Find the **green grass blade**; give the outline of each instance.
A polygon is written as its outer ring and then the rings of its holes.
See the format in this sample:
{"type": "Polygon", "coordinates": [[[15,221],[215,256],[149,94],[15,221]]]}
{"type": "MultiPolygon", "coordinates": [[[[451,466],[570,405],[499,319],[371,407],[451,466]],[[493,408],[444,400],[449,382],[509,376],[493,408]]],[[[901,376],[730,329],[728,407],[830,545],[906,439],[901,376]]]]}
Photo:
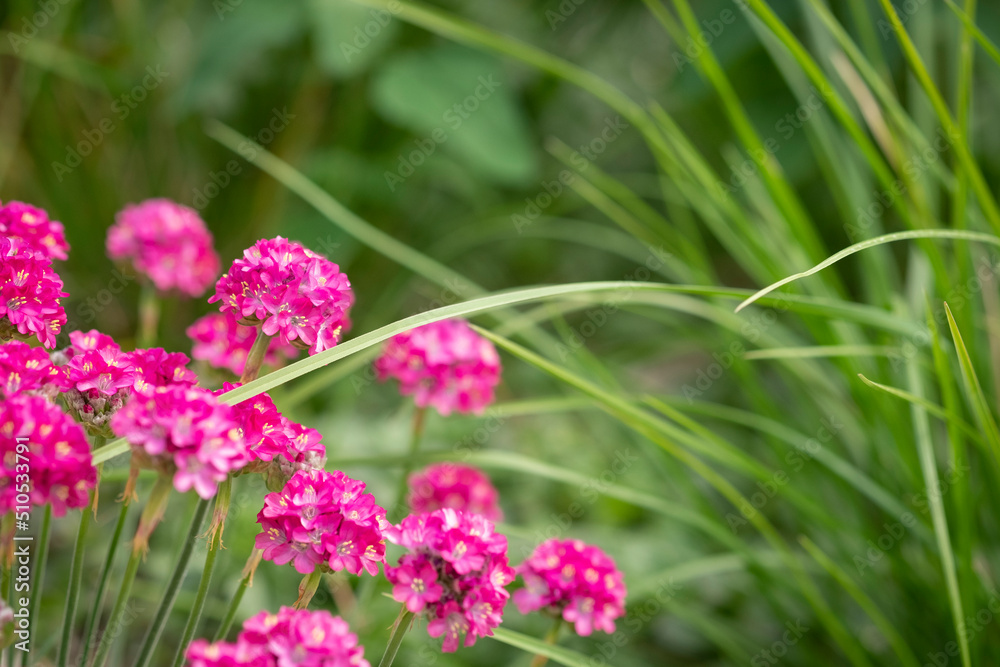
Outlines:
{"type": "Polygon", "coordinates": [[[845,357],[890,356],[898,350],[894,347],[867,345],[831,345],[829,346],[816,346],[781,348],[771,348],[749,351],[743,357],[749,360],[820,358],[845,357]]]}
{"type": "Polygon", "coordinates": [[[531,655],[543,655],[555,662],[568,667],[591,667],[593,658],[550,643],[502,627],[494,628],[492,638],[496,640],[522,650],[531,655]]]}
{"type": "Polygon", "coordinates": [[[969,13],[964,11],[952,0],[943,0],[946,4],[962,22],[965,28],[976,40],[987,54],[996,64],[1000,65],[1000,50],[992,40],[979,29],[974,20],[969,13]]]}
{"type": "Polygon", "coordinates": [[[972,404],[972,410],[991,450],[996,458],[997,463],[1000,464],[1000,432],[990,408],[990,404],[983,391],[968,351],[950,308],[946,302],[945,309],[949,326],[958,357],[964,383],[969,400],[972,404]]]}

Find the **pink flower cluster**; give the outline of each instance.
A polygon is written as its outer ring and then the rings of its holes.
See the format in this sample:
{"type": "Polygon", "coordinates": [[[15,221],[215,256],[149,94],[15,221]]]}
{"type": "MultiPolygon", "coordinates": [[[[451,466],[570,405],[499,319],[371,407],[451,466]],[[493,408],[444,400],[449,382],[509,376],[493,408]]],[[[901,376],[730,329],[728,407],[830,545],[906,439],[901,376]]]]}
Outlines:
{"type": "Polygon", "coordinates": [[[16,335],[22,338],[37,337],[42,344],[49,348],[55,347],[56,336],[67,319],[65,311],[58,301],[68,295],[62,291],[63,285],[62,281],[52,268],[50,258],[35,253],[21,238],[2,236],[0,240],[0,340],[8,340],[16,335]]]}
{"type": "Polygon", "coordinates": [[[220,273],[220,260],[213,247],[213,239],[204,222],[194,210],[165,199],[151,199],[135,205],[129,205],[117,215],[115,224],[109,228],[106,245],[109,258],[118,261],[131,261],[137,271],[149,277],[158,290],[165,292],[174,288],[189,296],[200,296],[220,273]]]}
{"type": "Polygon", "coordinates": [[[485,473],[475,467],[446,462],[431,465],[423,470],[411,475],[408,480],[409,488],[408,503],[413,513],[424,513],[443,508],[451,508],[474,514],[479,514],[492,521],[502,520],[502,511],[499,506],[499,494],[485,473]]]}
{"type": "MultiPolygon", "coordinates": [[[[275,491],[280,490],[294,474],[300,470],[319,469],[324,467],[326,450],[319,432],[291,421],[279,412],[268,394],[263,393],[235,405],[234,412],[241,436],[247,444],[252,462],[248,470],[266,474],[268,488],[275,491]]],[[[218,395],[229,391],[241,385],[226,383],[218,395]]]]}
{"type": "Polygon", "coordinates": [[[451,509],[442,509],[428,513],[408,516],[398,525],[385,531],[389,540],[411,551],[403,556],[396,567],[386,566],[386,576],[393,585],[393,597],[415,613],[426,611],[429,618],[428,632],[433,638],[444,635],[443,652],[456,651],[461,636],[465,633],[465,646],[472,646],[478,637],[491,636],[493,629],[500,625],[504,608],[509,597],[505,587],[513,580],[514,572],[508,565],[506,537],[494,532],[493,523],[479,515],[468,514],[451,509]]]}
{"type": "MultiPolygon", "coordinates": [[[[193,340],[192,358],[204,361],[215,367],[228,369],[238,376],[242,373],[248,356],[256,336],[256,328],[249,326],[240,325],[232,312],[209,314],[199,319],[186,330],[187,336],[193,340]]],[[[270,366],[278,366],[285,360],[294,358],[300,353],[297,348],[283,341],[281,337],[272,338],[263,362],[270,366]]]]}
{"type": "Polygon", "coordinates": [[[492,343],[475,333],[464,320],[444,320],[419,327],[393,337],[386,345],[382,356],[376,360],[375,367],[380,381],[392,377],[399,380],[401,394],[413,396],[418,407],[434,406],[443,416],[453,412],[481,414],[494,399],[494,388],[499,383],[501,367],[499,357],[492,343]]]}
{"type": "Polygon", "coordinates": [[[0,398],[22,393],[34,393],[44,395],[51,399],[60,391],[68,387],[67,380],[60,367],[53,364],[48,353],[40,348],[33,348],[25,342],[15,340],[0,345],[0,398]]]}
{"type": "Polygon", "coordinates": [[[218,485],[232,471],[242,468],[251,459],[248,450],[239,433],[232,407],[219,402],[209,390],[181,385],[173,385],[165,387],[155,387],[138,393],[112,418],[111,427],[116,434],[127,439],[133,446],[134,455],[143,463],[173,477],[174,487],[184,493],[193,487],[200,497],[207,499],[215,495],[218,485]]]}
{"type": "Polygon", "coordinates": [[[376,504],[373,496],[364,492],[365,484],[337,471],[331,473],[324,470],[304,470],[296,473],[280,492],[268,494],[257,519],[263,531],[256,537],[256,547],[263,550],[263,558],[281,565],[291,561],[300,574],[309,574],[317,567],[327,567],[333,571],[345,570],[358,576],[363,570],[372,575],[378,575],[378,564],[385,561],[385,545],[382,532],[389,526],[384,509],[376,504]]]}
{"type": "Polygon", "coordinates": [[[204,640],[196,640],[186,649],[187,667],[371,667],[364,658],[364,648],[359,646],[357,636],[351,632],[346,621],[325,611],[297,610],[283,606],[276,615],[263,611],[246,621],[235,643],[222,642],[210,643],[204,640]]]}
{"type": "Polygon", "coordinates": [[[585,636],[590,635],[595,628],[610,634],[615,631],[615,619],[623,615],[626,590],[622,575],[611,558],[597,547],[575,540],[550,539],[539,545],[532,554],[517,570],[525,582],[525,588],[515,591],[514,600],[521,613],[544,609],[575,625],[576,633],[585,636]]]}
{"type": "Polygon", "coordinates": [[[54,404],[41,396],[22,394],[8,397],[0,403],[0,515],[14,510],[15,506],[24,504],[22,494],[28,495],[31,503],[39,506],[51,504],[53,516],[62,517],[68,508],[84,507],[88,502],[88,493],[96,484],[96,471],[92,463],[90,447],[82,428],[54,404]]]}
{"type": "Polygon", "coordinates": [[[339,341],[343,330],[349,327],[348,311],[353,302],[353,293],[347,276],[339,270],[338,265],[299,244],[280,237],[261,240],[245,251],[243,258],[234,261],[229,271],[220,278],[216,285],[216,292],[208,302],[221,301],[220,311],[233,313],[242,324],[256,325],[262,323],[263,333],[280,336],[283,342],[293,344],[314,354],[335,346],[339,341]]]}
{"type": "Polygon", "coordinates": [[[47,213],[43,210],[28,204],[16,201],[11,201],[0,207],[0,236],[19,238],[35,254],[43,258],[66,260],[69,249],[64,233],[64,229],[61,223],[50,220],[47,213]]]}

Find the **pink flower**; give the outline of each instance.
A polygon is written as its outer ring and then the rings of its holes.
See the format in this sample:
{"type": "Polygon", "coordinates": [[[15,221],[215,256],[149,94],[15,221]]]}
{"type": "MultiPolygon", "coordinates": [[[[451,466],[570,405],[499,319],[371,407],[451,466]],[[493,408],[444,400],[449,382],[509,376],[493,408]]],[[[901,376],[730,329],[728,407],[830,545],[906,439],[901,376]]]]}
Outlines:
{"type": "Polygon", "coordinates": [[[232,408],[219,402],[209,390],[181,385],[172,385],[165,387],[154,387],[136,394],[112,419],[111,426],[117,435],[127,438],[142,462],[165,473],[172,474],[175,488],[182,493],[194,488],[200,497],[208,499],[216,494],[218,484],[231,472],[241,468],[251,459],[246,445],[240,437],[232,408]]]}
{"type": "Polygon", "coordinates": [[[167,386],[173,384],[194,385],[198,382],[195,373],[186,367],[189,359],[185,354],[178,352],[167,353],[163,348],[152,348],[148,349],[138,349],[126,355],[135,375],[135,379],[132,386],[134,391],[143,391],[152,387],[167,386]]]}
{"type": "Polygon", "coordinates": [[[220,642],[209,644],[203,640],[192,641],[185,654],[191,667],[370,667],[356,636],[343,619],[324,610],[312,611],[282,607],[276,615],[264,611],[246,620],[235,643],[220,642]]]}
{"type": "Polygon", "coordinates": [[[67,380],[61,368],[53,364],[48,354],[42,348],[33,348],[26,343],[14,340],[0,345],[0,398],[22,393],[35,393],[44,395],[51,399],[61,390],[67,388],[67,380]]]}
{"type": "Polygon", "coordinates": [[[502,520],[502,512],[499,506],[499,494],[485,474],[475,467],[446,462],[430,465],[422,471],[412,474],[408,481],[409,488],[408,503],[414,513],[428,512],[441,508],[448,507],[474,514],[480,514],[492,521],[502,520]]]}
{"type": "Polygon", "coordinates": [[[308,574],[318,566],[326,567],[333,571],[344,570],[357,575],[363,570],[373,575],[378,574],[378,564],[385,561],[385,546],[382,532],[388,525],[383,508],[376,504],[372,495],[364,493],[365,483],[350,478],[338,471],[331,473],[324,470],[311,469],[296,472],[280,492],[268,494],[257,518],[262,530],[256,539],[256,547],[263,550],[263,558],[281,564],[294,561],[294,567],[302,574],[308,574]]]}
{"type": "Polygon", "coordinates": [[[280,340],[315,354],[336,345],[344,329],[349,327],[348,311],[354,301],[349,279],[336,264],[296,243],[280,237],[260,241],[245,251],[243,258],[234,261],[229,271],[220,278],[216,285],[216,292],[208,302],[221,301],[220,311],[233,313],[240,323],[255,326],[261,323],[264,334],[280,336],[280,340]]]}
{"type": "Polygon", "coordinates": [[[0,236],[17,237],[35,254],[43,258],[66,260],[69,248],[64,233],[64,229],[61,223],[50,220],[44,210],[22,202],[12,201],[0,207],[0,236]]]}
{"type": "Polygon", "coordinates": [[[47,348],[55,347],[56,335],[67,320],[66,313],[58,300],[68,295],[62,291],[63,285],[62,281],[52,268],[50,258],[35,254],[20,238],[2,236],[0,240],[0,340],[8,340],[16,335],[23,339],[35,336],[47,348]]]}
{"type": "Polygon", "coordinates": [[[213,247],[213,239],[204,222],[194,210],[166,199],[151,199],[135,205],[129,205],[117,215],[115,224],[109,228],[106,247],[109,257],[117,261],[130,260],[137,271],[148,276],[159,291],[165,292],[174,289],[192,297],[201,295],[218,275],[220,270],[220,260],[213,247]]]}
{"type": "Polygon", "coordinates": [[[62,517],[68,508],[84,507],[88,502],[88,492],[96,485],[96,470],[92,464],[90,447],[82,428],[56,406],[42,396],[21,394],[9,397],[0,403],[0,505],[0,514],[13,511],[19,494],[27,493],[32,504],[40,506],[51,504],[53,516],[62,517]]]}
{"type": "Polygon", "coordinates": [[[400,390],[403,395],[413,395],[417,407],[434,406],[443,416],[453,412],[481,414],[494,399],[494,390],[500,379],[500,359],[492,343],[477,334],[462,320],[444,320],[419,327],[396,336],[389,340],[382,355],[374,364],[380,381],[394,376],[400,383],[400,390]]]}
{"type": "MultiPolygon", "coordinates": [[[[193,340],[192,358],[204,361],[215,367],[228,369],[236,375],[241,375],[256,335],[256,328],[249,326],[240,325],[232,312],[209,314],[199,319],[186,330],[187,336],[193,340]]],[[[270,343],[263,362],[270,366],[279,366],[286,360],[294,359],[300,353],[297,348],[283,341],[281,337],[275,337],[270,343]]]]}
{"type": "Polygon", "coordinates": [[[478,637],[491,636],[493,629],[501,623],[503,610],[509,597],[506,587],[513,579],[515,573],[508,565],[506,537],[494,532],[494,524],[482,516],[446,508],[427,513],[411,515],[385,532],[389,540],[406,548],[410,552],[401,557],[397,567],[385,566],[387,579],[394,585],[393,597],[412,611],[425,611],[429,620],[428,633],[433,637],[444,636],[442,651],[454,652],[463,634],[466,646],[472,646],[478,637]]]}
{"type": "Polygon", "coordinates": [[[518,569],[525,582],[525,588],[514,593],[514,600],[520,611],[525,614],[538,609],[547,609],[574,625],[577,633],[587,637],[595,628],[610,634],[615,631],[615,619],[623,615],[626,592],[622,575],[611,558],[600,549],[577,540],[551,539],[539,545],[528,559],[518,569]]]}

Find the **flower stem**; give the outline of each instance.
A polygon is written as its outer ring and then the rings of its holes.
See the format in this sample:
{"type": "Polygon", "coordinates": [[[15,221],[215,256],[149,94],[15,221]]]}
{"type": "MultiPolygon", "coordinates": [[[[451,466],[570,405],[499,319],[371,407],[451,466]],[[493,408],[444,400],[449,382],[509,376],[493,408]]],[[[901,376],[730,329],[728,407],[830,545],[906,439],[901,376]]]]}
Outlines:
{"type": "Polygon", "coordinates": [[[181,586],[187,573],[188,566],[195,542],[207,512],[209,501],[204,499],[199,499],[186,538],[176,562],[171,578],[168,583],[155,616],[145,638],[135,667],[145,667],[149,662],[161,636],[167,619],[171,612],[181,586]]]}
{"type": "Polygon", "coordinates": [[[379,667],[391,667],[399,648],[406,633],[409,629],[415,614],[403,607],[393,627],[392,633],[384,654],[379,664],[379,667]]]}
{"type": "Polygon", "coordinates": [[[299,597],[293,605],[295,609],[306,609],[317,590],[322,579],[323,573],[318,565],[313,571],[305,576],[300,583],[299,588],[299,597]]]}
{"type": "Polygon", "coordinates": [[[49,547],[52,511],[51,504],[47,504],[44,509],[41,532],[39,536],[37,558],[34,565],[31,586],[33,593],[29,605],[29,627],[33,628],[37,627],[36,622],[38,605],[42,596],[44,577],[49,547]]]}
{"type": "Polygon", "coordinates": [[[406,499],[408,487],[408,479],[414,468],[414,458],[419,449],[424,431],[427,409],[422,407],[417,407],[414,413],[412,427],[411,437],[409,446],[408,457],[404,465],[397,493],[397,499],[394,508],[396,516],[391,518],[397,521],[407,514],[406,507],[406,499]]]}
{"type": "Polygon", "coordinates": [[[103,667],[115,639],[119,635],[126,606],[137,571],[142,560],[143,552],[139,549],[133,549],[130,556],[115,603],[104,632],[98,645],[95,657],[90,666],[95,667],[103,667]]]}
{"type": "Polygon", "coordinates": [[[154,285],[148,282],[143,285],[140,296],[139,309],[139,324],[138,347],[147,348],[152,347],[156,341],[161,308],[161,301],[154,285]]]}
{"type": "Polygon", "coordinates": [[[225,616],[212,641],[224,640],[234,620],[243,597],[249,585],[252,575],[249,573],[243,576],[231,600],[225,616]]]}
{"type": "Polygon", "coordinates": [[[240,384],[245,384],[257,378],[272,337],[264,333],[258,324],[256,337],[246,360],[243,373],[240,379],[240,384]]]}
{"type": "Polygon", "coordinates": [[[92,508],[96,503],[98,494],[96,486],[92,493],[90,506],[83,508],[76,540],[70,574],[70,585],[66,600],[61,640],[57,660],[58,667],[65,667],[68,663],[72,633],[78,604],[83,572],[85,543],[90,521],[93,513],[92,508]]]}
{"type": "MultiPolygon", "coordinates": [[[[556,645],[559,633],[562,627],[563,620],[561,617],[557,617],[545,638],[545,643],[552,645],[556,645]]],[[[542,667],[548,662],[548,657],[537,653],[534,657],[529,667],[542,667]]]]}
{"type": "Polygon", "coordinates": [[[110,572],[114,562],[118,546],[130,506],[123,502],[112,538],[109,544],[107,555],[97,585],[94,602],[90,613],[88,617],[84,633],[84,646],[80,656],[80,664],[86,664],[95,635],[110,572]]]}
{"type": "Polygon", "coordinates": [[[209,542],[208,549],[200,584],[179,645],[173,663],[174,667],[178,667],[183,662],[186,648],[193,638],[199,622],[208,595],[217,555],[221,548],[222,536],[221,529],[214,534],[209,542]]]}

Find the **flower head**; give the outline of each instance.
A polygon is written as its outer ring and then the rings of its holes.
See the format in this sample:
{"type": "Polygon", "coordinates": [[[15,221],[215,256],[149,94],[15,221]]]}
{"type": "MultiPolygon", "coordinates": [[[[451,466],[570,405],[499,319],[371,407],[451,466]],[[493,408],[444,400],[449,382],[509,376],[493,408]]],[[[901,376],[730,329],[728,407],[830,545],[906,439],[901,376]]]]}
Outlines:
{"type": "Polygon", "coordinates": [[[88,492],[96,485],[96,471],[92,463],[90,447],[82,428],[54,404],[42,396],[21,394],[9,397],[0,403],[0,454],[2,461],[0,468],[0,514],[12,511],[25,475],[23,463],[27,462],[30,472],[28,479],[31,503],[40,506],[51,504],[53,516],[62,517],[68,508],[84,507],[88,502],[88,492]]]}
{"type": "Polygon", "coordinates": [[[243,258],[234,261],[229,271],[220,278],[210,302],[221,301],[220,309],[223,313],[232,312],[241,324],[262,325],[262,331],[268,335],[278,335],[283,342],[293,344],[314,354],[334,346],[338,343],[343,330],[349,327],[348,311],[353,303],[353,293],[348,279],[336,264],[296,243],[280,237],[260,241],[244,252],[243,258]]]}
{"type": "Polygon", "coordinates": [[[230,406],[220,403],[210,391],[183,385],[172,385],[165,387],[153,387],[139,392],[112,418],[111,427],[116,434],[128,439],[140,461],[165,473],[173,475],[174,487],[184,493],[193,487],[200,497],[208,499],[216,494],[218,484],[232,471],[242,468],[251,459],[248,450],[239,433],[233,410],[230,406]]]}
{"type": "Polygon", "coordinates": [[[428,512],[438,509],[448,507],[474,514],[479,514],[492,521],[502,520],[502,512],[499,506],[499,494],[485,473],[475,467],[447,462],[432,465],[410,476],[408,482],[409,487],[408,504],[414,513],[428,512]]]}
{"type": "Polygon", "coordinates": [[[345,570],[358,576],[363,570],[374,576],[378,573],[378,564],[385,560],[385,546],[382,531],[388,527],[384,510],[376,504],[372,495],[364,493],[365,483],[347,477],[344,473],[313,469],[296,472],[280,492],[268,494],[257,519],[262,531],[256,538],[256,547],[263,550],[263,558],[281,565],[292,561],[296,570],[302,574],[310,574],[318,565],[334,571],[345,570]]]}
{"type": "Polygon", "coordinates": [[[506,537],[495,532],[492,522],[482,516],[447,508],[406,517],[400,524],[385,531],[389,540],[406,548],[410,552],[401,557],[396,567],[386,566],[386,576],[393,585],[393,597],[415,613],[426,612],[429,619],[428,632],[433,637],[444,636],[443,649],[446,653],[455,651],[463,634],[466,646],[474,645],[477,637],[493,635],[492,630],[500,624],[504,607],[509,597],[505,587],[513,580],[514,572],[508,565],[506,537]]]}
{"type": "Polygon", "coordinates": [[[343,619],[324,610],[312,611],[283,607],[275,614],[264,611],[246,620],[235,643],[219,642],[212,644],[199,640],[191,643],[185,654],[190,667],[370,667],[356,636],[343,619]]]}
{"type": "Polygon", "coordinates": [[[464,320],[444,320],[419,327],[395,336],[386,344],[383,354],[374,364],[380,381],[392,377],[399,380],[401,394],[413,396],[418,407],[434,406],[443,416],[453,412],[481,414],[494,398],[494,388],[499,383],[501,366],[499,357],[492,343],[475,333],[464,320]]]}
{"type": "Polygon", "coordinates": [[[517,570],[525,582],[525,588],[515,591],[514,600],[521,613],[545,609],[573,624],[578,634],[588,636],[595,628],[610,634],[615,631],[615,619],[623,615],[626,590],[622,575],[611,558],[600,549],[577,540],[550,539],[538,546],[532,554],[517,570]]]}
{"type": "Polygon", "coordinates": [[[44,210],[22,202],[12,201],[0,207],[0,236],[15,237],[21,239],[34,254],[44,258],[66,260],[69,247],[65,237],[63,225],[59,222],[50,220],[44,210]]]}
{"type": "Polygon", "coordinates": [[[137,271],[149,277],[159,291],[175,289],[189,296],[201,296],[220,272],[220,260],[213,247],[213,239],[204,222],[194,210],[166,199],[151,199],[135,205],[126,206],[116,217],[116,223],[109,228],[106,245],[108,254],[115,261],[131,261],[137,271]]]}
{"type": "Polygon", "coordinates": [[[195,385],[197,381],[195,373],[186,367],[189,359],[185,354],[178,352],[167,353],[163,348],[151,348],[149,349],[139,349],[127,354],[128,361],[132,368],[135,378],[132,386],[134,391],[143,391],[152,387],[165,386],[174,384],[195,385]]]}
{"type": "Polygon", "coordinates": [[[58,301],[68,295],[62,291],[63,285],[62,281],[52,268],[50,258],[36,254],[21,238],[2,236],[0,240],[0,341],[8,340],[16,335],[25,339],[34,336],[47,348],[55,347],[56,335],[67,320],[65,311],[58,301]]]}
{"type": "MultiPolygon", "coordinates": [[[[194,322],[186,331],[187,336],[193,340],[192,355],[194,359],[204,361],[215,367],[228,369],[236,375],[241,374],[256,336],[255,327],[241,325],[232,312],[209,314],[194,322]]],[[[279,366],[283,360],[295,358],[300,352],[297,348],[283,341],[281,337],[276,337],[271,340],[263,362],[270,366],[279,366]]]]}
{"type": "Polygon", "coordinates": [[[0,399],[22,393],[38,393],[53,398],[61,390],[67,388],[67,380],[61,368],[53,364],[49,355],[42,348],[33,348],[25,342],[15,340],[0,344],[0,399]]]}

